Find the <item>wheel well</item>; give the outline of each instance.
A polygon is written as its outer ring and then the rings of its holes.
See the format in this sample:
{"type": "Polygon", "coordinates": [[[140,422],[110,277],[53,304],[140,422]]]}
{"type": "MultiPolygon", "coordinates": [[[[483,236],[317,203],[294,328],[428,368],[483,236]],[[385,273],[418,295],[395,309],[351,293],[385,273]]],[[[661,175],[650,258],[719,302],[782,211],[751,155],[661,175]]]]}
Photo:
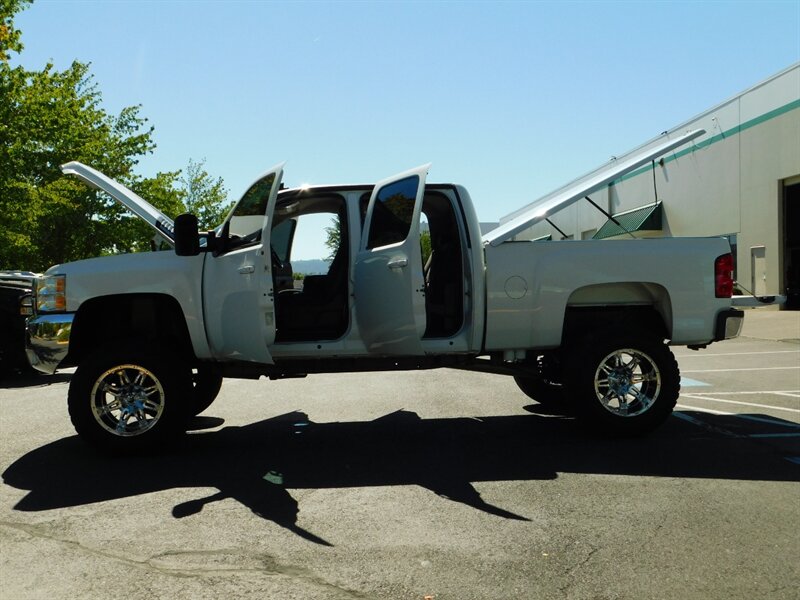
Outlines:
{"type": "Polygon", "coordinates": [[[127,294],[95,298],[84,302],[80,307],[73,322],[70,338],[69,353],[64,362],[73,365],[78,364],[85,355],[104,345],[118,341],[136,339],[157,344],[159,347],[170,346],[183,356],[194,358],[191,341],[182,310],[175,298],[161,294],[127,294]]]}
{"type": "Polygon", "coordinates": [[[562,342],[562,348],[582,337],[588,332],[600,328],[635,327],[652,331],[664,339],[670,338],[670,334],[662,316],[653,306],[643,306],[635,305],[631,306],[581,307],[567,307],[562,342]]]}

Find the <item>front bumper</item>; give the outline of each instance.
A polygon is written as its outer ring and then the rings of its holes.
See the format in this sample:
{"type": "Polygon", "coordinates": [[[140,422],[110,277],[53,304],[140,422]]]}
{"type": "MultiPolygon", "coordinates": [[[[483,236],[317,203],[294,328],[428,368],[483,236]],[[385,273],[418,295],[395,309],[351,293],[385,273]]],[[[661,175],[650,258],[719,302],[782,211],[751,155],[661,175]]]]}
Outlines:
{"type": "Polygon", "coordinates": [[[52,374],[68,354],[69,341],[74,314],[70,313],[59,313],[55,314],[42,314],[27,319],[26,344],[26,352],[28,360],[32,367],[44,373],[52,374]]]}

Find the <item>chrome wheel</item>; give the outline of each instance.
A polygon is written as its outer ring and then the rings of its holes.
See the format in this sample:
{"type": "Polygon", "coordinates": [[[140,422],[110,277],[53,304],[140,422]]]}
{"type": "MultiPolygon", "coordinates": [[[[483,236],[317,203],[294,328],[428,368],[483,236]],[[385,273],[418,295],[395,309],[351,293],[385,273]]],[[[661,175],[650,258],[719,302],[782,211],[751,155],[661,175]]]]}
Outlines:
{"type": "Polygon", "coordinates": [[[97,378],[91,390],[91,410],[96,421],[103,429],[117,436],[127,437],[140,435],[152,428],[160,419],[164,410],[164,389],[160,381],[150,370],[135,364],[123,364],[108,369],[97,378]]]}
{"type": "Polygon", "coordinates": [[[587,334],[571,349],[565,379],[569,400],[574,405],[577,418],[587,430],[604,435],[640,435],[651,431],[667,419],[675,406],[680,390],[680,373],[674,356],[659,332],[637,331],[621,331],[606,327],[587,334]]]}
{"type": "Polygon", "coordinates": [[[103,450],[119,453],[139,453],[165,448],[185,432],[186,406],[192,395],[191,369],[173,347],[153,348],[146,340],[131,340],[110,344],[83,358],[70,382],[68,397],[69,414],[76,431],[87,442],[103,450]]]}
{"type": "Polygon", "coordinates": [[[623,348],[612,352],[601,360],[594,376],[594,389],[596,397],[604,409],[617,416],[624,417],[635,417],[648,411],[658,398],[662,385],[662,377],[656,362],[647,354],[640,350],[629,348],[623,348]]]}

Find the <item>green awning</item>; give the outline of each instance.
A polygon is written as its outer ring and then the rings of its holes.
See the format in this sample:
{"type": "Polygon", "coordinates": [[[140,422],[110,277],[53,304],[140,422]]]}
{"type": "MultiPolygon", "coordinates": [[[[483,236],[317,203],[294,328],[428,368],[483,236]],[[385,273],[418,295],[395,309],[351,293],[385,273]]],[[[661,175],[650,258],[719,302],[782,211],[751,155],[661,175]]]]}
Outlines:
{"type": "Polygon", "coordinates": [[[617,223],[610,219],[599,229],[592,239],[604,239],[621,236],[629,237],[628,232],[632,233],[637,237],[644,237],[635,232],[645,233],[643,232],[662,233],[662,203],[660,202],[620,213],[613,216],[617,223]]]}

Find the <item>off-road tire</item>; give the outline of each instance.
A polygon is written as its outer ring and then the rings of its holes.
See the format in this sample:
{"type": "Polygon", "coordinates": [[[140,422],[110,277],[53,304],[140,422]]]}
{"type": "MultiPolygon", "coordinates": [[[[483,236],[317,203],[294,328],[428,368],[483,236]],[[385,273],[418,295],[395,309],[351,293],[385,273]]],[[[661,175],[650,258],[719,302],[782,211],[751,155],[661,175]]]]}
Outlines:
{"type": "Polygon", "coordinates": [[[657,336],[636,332],[624,333],[609,330],[586,336],[570,354],[566,371],[566,392],[578,418],[584,427],[593,432],[608,435],[634,436],[648,433],[661,424],[669,417],[677,401],[680,390],[680,375],[678,365],[669,347],[657,336]]]}
{"type": "Polygon", "coordinates": [[[566,408],[566,398],[564,386],[560,384],[536,377],[514,376],[514,380],[521,391],[529,397],[538,403],[545,406],[555,408],[561,407],[566,408]]]}
{"type": "Polygon", "coordinates": [[[97,351],[82,361],[71,380],[68,395],[69,414],[76,431],[84,440],[101,449],[125,453],[136,453],[160,449],[172,442],[183,433],[187,415],[187,403],[192,397],[191,370],[170,351],[146,349],[143,344],[114,344],[97,351]]]}
{"type": "Polygon", "coordinates": [[[217,370],[209,366],[201,365],[192,370],[192,379],[193,393],[187,408],[189,416],[197,416],[208,408],[218,396],[223,380],[222,374],[217,370]]]}

